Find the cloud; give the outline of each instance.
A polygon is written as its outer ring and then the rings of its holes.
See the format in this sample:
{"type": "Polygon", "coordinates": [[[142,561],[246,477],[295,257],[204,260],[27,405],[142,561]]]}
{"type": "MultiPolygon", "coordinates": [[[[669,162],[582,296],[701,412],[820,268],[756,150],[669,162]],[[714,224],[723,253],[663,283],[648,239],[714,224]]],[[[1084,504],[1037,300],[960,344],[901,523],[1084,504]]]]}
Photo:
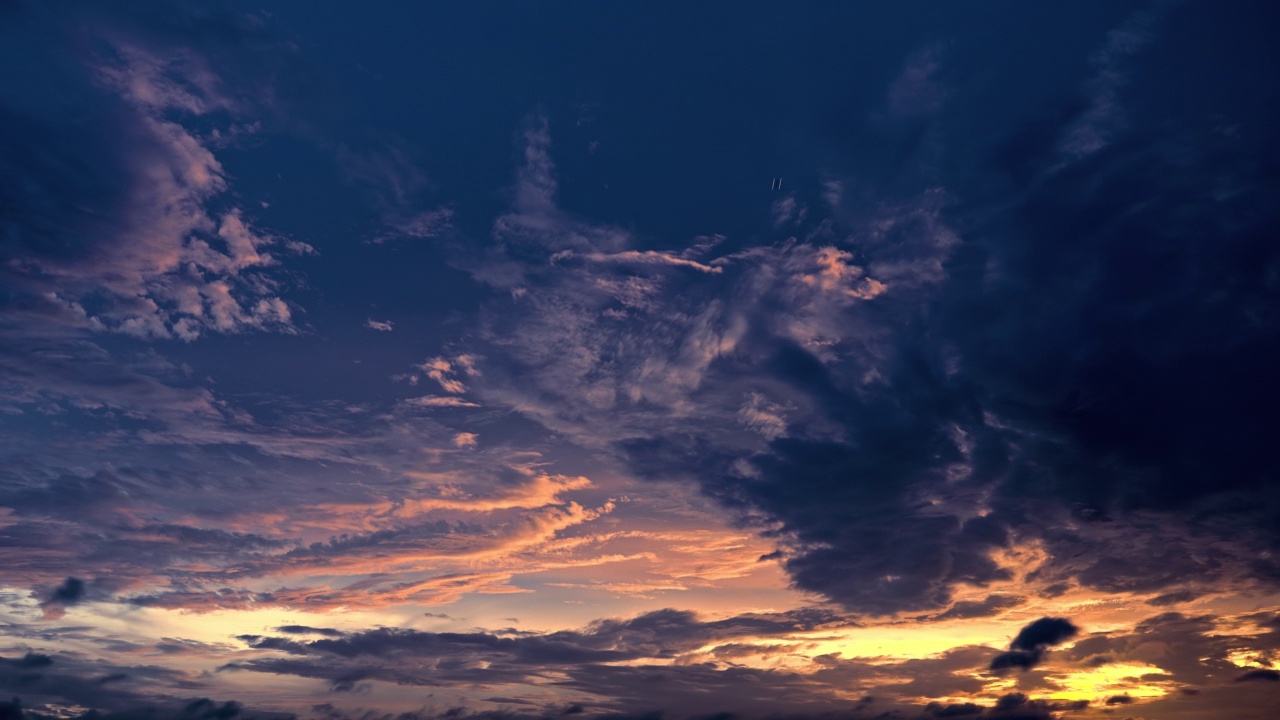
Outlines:
{"type": "Polygon", "coordinates": [[[86,594],[86,585],[84,581],[74,577],[67,577],[63,583],[55,588],[52,592],[41,604],[46,619],[58,619],[64,615],[66,606],[77,604],[83,600],[86,594]]]}
{"type": "MultiPolygon", "coordinates": [[[[489,404],[511,407],[586,446],[619,452],[641,476],[697,478],[707,493],[730,508],[772,519],[785,537],[786,568],[801,589],[823,592],[847,606],[879,613],[946,607],[953,582],[983,583],[1008,577],[986,556],[1005,539],[973,517],[981,508],[971,505],[985,491],[962,484],[936,491],[937,509],[923,512],[915,502],[931,492],[922,458],[905,447],[930,447],[954,473],[965,463],[961,437],[982,437],[981,418],[966,408],[961,391],[926,408],[905,407],[900,392],[922,394],[945,388],[943,365],[897,367],[898,350],[881,342],[892,336],[871,305],[900,291],[907,306],[918,293],[933,293],[947,277],[941,266],[959,240],[942,218],[947,193],[933,189],[906,203],[886,205],[869,221],[839,236],[827,225],[813,240],[752,248],[699,263],[724,271],[671,278],[656,271],[673,258],[688,259],[687,253],[642,256],[630,254],[628,234],[572,217],[555,206],[555,181],[546,126],[538,124],[526,135],[526,165],[517,174],[514,210],[495,223],[494,234],[503,249],[504,278],[519,278],[523,292],[485,318],[483,379],[468,387],[489,404]],[[662,266],[596,267],[605,263],[569,264],[568,258],[622,257],[661,261],[662,266]],[[518,247],[528,262],[515,263],[508,249],[518,247]],[[806,488],[799,492],[776,492],[783,483],[806,488]],[[866,508],[851,524],[848,507],[866,508]]],[[[475,270],[479,278],[494,278],[493,262],[475,270]]]]}
{"type": "MultiPolygon", "coordinates": [[[[255,528],[272,521],[281,540],[263,547],[238,547],[226,542],[222,551],[240,556],[238,566],[221,572],[199,567],[199,555],[189,559],[176,554],[168,560],[166,574],[180,580],[172,589],[130,594],[120,599],[135,605],[202,612],[270,606],[303,609],[382,608],[408,604],[448,604],[470,594],[507,594],[531,592],[510,583],[515,576],[573,567],[582,568],[637,559],[636,555],[601,552],[593,545],[589,532],[577,542],[566,541],[562,534],[611,514],[617,505],[611,501],[588,508],[562,496],[592,486],[588,478],[529,474],[522,485],[492,489],[486,495],[471,495],[458,486],[444,486],[440,498],[414,496],[376,503],[296,506],[289,515],[238,513],[236,521],[255,528]],[[300,542],[313,527],[328,535],[328,542],[300,542]],[[270,578],[281,585],[271,590],[262,590],[263,581],[246,583],[255,578],[270,578]],[[318,582],[313,579],[318,574],[331,580],[318,582]],[[351,530],[335,535],[339,527],[351,530]]],[[[439,474],[410,474],[416,480],[440,482],[439,474]]]]}
{"type": "Polygon", "coordinates": [[[453,396],[421,396],[403,401],[410,405],[429,408],[438,407],[477,408],[481,405],[453,396]]]}
{"type": "Polygon", "coordinates": [[[35,720],[66,716],[46,714],[47,702],[57,706],[79,706],[82,718],[99,717],[107,711],[107,716],[155,718],[159,720],[227,720],[239,716],[242,711],[265,720],[285,720],[290,714],[247,707],[236,701],[216,702],[206,698],[191,699],[191,695],[206,687],[195,675],[181,671],[146,665],[116,665],[99,660],[87,660],[74,653],[61,653],[50,656],[29,653],[15,660],[0,657],[0,687],[11,696],[19,695],[13,703],[7,703],[9,711],[17,710],[16,718],[29,717],[35,720]],[[22,701],[22,697],[34,700],[31,706],[22,701]]]}
{"type": "Polygon", "coordinates": [[[365,243],[377,245],[408,239],[430,239],[440,237],[452,228],[453,209],[443,204],[426,210],[436,186],[423,172],[413,158],[413,152],[399,139],[386,141],[381,147],[366,150],[354,149],[344,143],[337,146],[336,157],[338,167],[348,182],[360,187],[369,203],[378,214],[381,230],[368,238],[365,243]]]}
{"type": "Polygon", "coordinates": [[[553,254],[550,259],[554,263],[573,258],[580,258],[588,262],[647,265],[665,265],[677,267],[685,267],[705,273],[717,274],[722,272],[722,268],[705,264],[666,252],[629,250],[612,253],[588,253],[576,254],[571,250],[564,250],[553,254]]]}
{"type": "MultiPolygon", "coordinates": [[[[239,71],[226,63],[225,47],[213,52],[136,30],[124,31],[118,19],[94,27],[104,51],[90,57],[72,54],[82,63],[58,62],[47,66],[67,95],[45,97],[44,105],[11,95],[0,98],[0,120],[9,135],[31,139],[0,157],[0,174],[15,181],[11,210],[5,214],[4,232],[15,241],[6,245],[3,278],[21,304],[37,302],[60,304],[65,310],[41,318],[84,331],[121,333],[141,338],[193,339],[206,332],[232,333],[256,329],[292,332],[294,309],[277,294],[282,282],[270,270],[302,243],[285,241],[257,227],[241,206],[229,201],[230,181],[215,152],[216,141],[183,123],[242,129],[256,104],[269,102],[263,88],[249,82],[234,93],[223,74],[239,71]],[[56,97],[71,98],[97,109],[90,120],[62,110],[56,97]]],[[[60,23],[42,10],[23,14],[26,23],[60,23]]],[[[227,44],[251,43],[233,23],[227,44]]],[[[34,30],[12,26],[9,34],[34,30]]],[[[51,53],[53,45],[35,52],[51,53]]]]}
{"type": "Polygon", "coordinates": [[[1245,672],[1236,678],[1237,682],[1263,681],[1268,682],[1280,682],[1280,671],[1273,670],[1268,668],[1259,668],[1245,672]]]}
{"type": "Polygon", "coordinates": [[[991,617],[1001,613],[1005,610],[1023,605],[1026,601],[1025,597],[1015,595],[993,594],[980,601],[961,601],[954,604],[944,612],[937,616],[937,620],[985,617],[991,617]]]}
{"type": "Polygon", "coordinates": [[[889,111],[898,116],[910,116],[934,112],[940,108],[947,94],[938,77],[940,73],[942,49],[936,45],[926,47],[914,53],[908,58],[899,74],[890,86],[888,96],[889,111]]]}
{"type": "Polygon", "coordinates": [[[1022,629],[1011,643],[1010,648],[1014,650],[1025,650],[1030,651],[1039,650],[1062,643],[1078,634],[1079,629],[1067,619],[1046,617],[1038,619],[1022,629]]]}
{"type": "MultiPolygon", "coordinates": [[[[584,694],[584,702],[600,711],[631,712],[666,709],[684,718],[719,707],[754,717],[770,710],[837,709],[842,704],[821,690],[822,686],[790,673],[735,667],[721,669],[702,663],[651,666],[630,664],[636,660],[669,660],[705,645],[811,631],[839,618],[817,610],[739,616],[705,621],[692,613],[665,608],[631,618],[598,620],[581,629],[545,633],[489,632],[443,633],[381,628],[347,636],[303,643],[255,636],[243,638],[254,647],[275,650],[275,655],[237,663],[233,669],[320,678],[333,684],[370,679],[424,686],[447,686],[480,681],[491,687],[505,685],[508,695],[519,697],[550,670],[562,675],[561,686],[584,694]],[[665,692],[655,698],[650,688],[661,681],[665,692]]],[[[546,708],[547,698],[538,696],[536,704],[546,708]]]]}
{"type": "Polygon", "coordinates": [[[856,299],[869,300],[885,292],[889,288],[885,284],[870,278],[864,278],[865,271],[860,267],[848,263],[853,257],[852,253],[832,247],[823,247],[816,250],[812,258],[813,268],[798,273],[795,277],[800,282],[814,287],[824,292],[838,292],[856,299]]]}
{"type": "Polygon", "coordinates": [[[462,375],[473,377],[479,374],[476,365],[477,358],[471,355],[463,354],[451,360],[440,357],[431,358],[416,367],[425,373],[427,377],[437,382],[446,393],[459,394],[466,392],[466,386],[457,376],[462,375]]]}
{"type": "MultiPolygon", "coordinates": [[[[698,603],[718,589],[755,604],[753,568],[780,568],[838,624],[952,621],[1106,609],[1120,602],[1171,609],[1212,608],[1223,590],[1261,598],[1275,588],[1277,498],[1273,478],[1275,327],[1275,192],[1262,159],[1275,153],[1265,129],[1217,138],[1186,127],[1096,125],[1105,145],[1057,168],[1078,116],[1053,124],[1033,160],[1036,182],[1020,182],[978,141],[917,177],[912,156],[827,182],[825,204],[799,199],[773,207],[783,225],[727,238],[656,239],[560,207],[548,124],[530,122],[510,201],[484,249],[457,262],[499,291],[457,337],[411,371],[446,395],[363,402],[244,393],[157,354],[135,340],[291,327],[298,308],[286,302],[288,240],[263,229],[240,196],[224,149],[253,131],[260,96],[206,52],[104,40],[102,74],[80,78],[88,96],[107,98],[100,133],[6,105],[5,123],[57,151],[42,159],[19,143],[0,154],[7,168],[42,170],[18,186],[23,233],[8,235],[0,348],[6,454],[3,468],[6,575],[19,589],[14,614],[72,605],[75,597],[131,602],[130,617],[169,617],[155,608],[364,613],[381,620],[414,606],[533,591],[626,595],[627,604],[675,591],[698,603]],[[601,468],[601,483],[553,471],[558,462],[601,468]],[[132,222],[162,239],[120,243],[132,222]],[[1204,178],[1231,178],[1231,196],[1207,190],[1204,178]],[[119,132],[119,147],[93,150],[107,132],[119,132]],[[467,433],[436,421],[465,415],[467,433]],[[92,578],[78,596],[67,577],[92,578]],[[735,530],[714,530],[723,513],[735,530]]],[[[669,610],[553,633],[473,629],[452,636],[396,627],[347,632],[289,624],[243,648],[200,656],[351,690],[366,683],[485,687],[479,696],[532,703],[538,691],[590,695],[582,713],[897,713],[902,717],[1046,717],[1072,708],[1004,691],[1060,692],[1077,673],[1130,673],[1095,698],[1130,697],[1156,717],[1178,701],[1211,708],[1226,692],[1259,697],[1275,683],[1234,684],[1252,657],[1272,657],[1276,638],[1260,621],[1170,613],[1065,643],[1072,623],[1047,617],[1022,629],[1005,653],[970,645],[911,663],[812,655],[826,619],[736,616],[730,625],[669,610]],[[1152,698],[1181,684],[1204,690],[1196,700],[1152,698]],[[948,698],[925,710],[902,703],[907,697],[948,698]],[[1001,680],[983,670],[1033,670],[1001,680]]],[[[207,652],[185,641],[135,643],[88,630],[58,635],[66,621],[11,632],[42,654],[10,661],[10,688],[75,662],[39,643],[170,656],[207,652]]],[[[452,220],[408,155],[375,184],[388,199],[378,232],[423,236],[446,232],[452,220]]],[[[938,113],[927,121],[950,132],[949,117],[917,92],[942,71],[914,57],[889,92],[890,111],[938,113]]],[[[109,690],[146,671],[101,667],[109,690]]],[[[223,700],[195,705],[194,714],[234,710],[223,700]]],[[[84,694],[96,708],[135,706],[84,694]]],[[[366,153],[363,161],[371,179],[385,168],[366,153]]],[[[215,682],[187,674],[165,682],[215,682]]]]}
{"type": "Polygon", "coordinates": [[[767,439],[773,440],[786,434],[786,421],[783,413],[785,408],[767,401],[759,393],[749,393],[739,412],[739,416],[744,425],[759,433],[767,439]]]}
{"type": "Polygon", "coordinates": [[[1126,66],[1133,57],[1154,39],[1155,27],[1170,3],[1156,3],[1153,7],[1136,13],[1107,34],[1105,44],[1090,57],[1090,64],[1095,73],[1086,84],[1088,107],[1065,132],[1059,141],[1059,150],[1067,162],[1074,161],[1098,151],[1109,144],[1124,122],[1124,114],[1120,94],[1129,82],[1129,70],[1126,66]]]}
{"type": "Polygon", "coordinates": [[[85,584],[82,580],[72,577],[68,577],[63,584],[56,588],[49,599],[50,602],[54,602],[66,605],[74,604],[80,601],[85,596],[85,584]]]}
{"type": "Polygon", "coordinates": [[[1024,627],[1010,644],[1010,650],[994,657],[989,666],[992,671],[998,672],[1010,669],[1028,670],[1041,663],[1048,648],[1062,643],[1078,634],[1079,629],[1067,619],[1047,617],[1039,619],[1024,627]]]}
{"type": "Polygon", "coordinates": [[[308,626],[296,625],[278,626],[275,631],[290,634],[316,634],[328,637],[340,637],[344,635],[344,632],[329,628],[317,628],[308,626]]]}
{"type": "Polygon", "coordinates": [[[365,327],[374,330],[384,332],[391,332],[393,329],[393,323],[390,321],[377,321],[370,318],[366,320],[365,327]]]}

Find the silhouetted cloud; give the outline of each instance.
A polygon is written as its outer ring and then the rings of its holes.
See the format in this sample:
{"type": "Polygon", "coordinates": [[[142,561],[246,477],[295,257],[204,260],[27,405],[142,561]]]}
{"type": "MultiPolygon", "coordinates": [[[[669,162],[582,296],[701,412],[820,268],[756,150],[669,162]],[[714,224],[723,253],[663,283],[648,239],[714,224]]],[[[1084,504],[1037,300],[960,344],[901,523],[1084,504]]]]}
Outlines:
{"type": "Polygon", "coordinates": [[[278,632],[290,634],[316,634],[328,637],[340,637],[345,634],[341,631],[329,628],[321,628],[299,625],[286,625],[275,628],[278,632]]]}
{"type": "Polygon", "coordinates": [[[1246,672],[1240,675],[1236,679],[1237,682],[1261,681],[1276,682],[1280,681],[1280,671],[1267,668],[1258,668],[1246,672]]]}
{"type": "Polygon", "coordinates": [[[1025,650],[1030,651],[1039,650],[1062,643],[1078,634],[1079,629],[1068,620],[1061,618],[1041,618],[1024,627],[1013,640],[1010,647],[1014,650],[1025,650]]]}
{"type": "Polygon", "coordinates": [[[1046,617],[1037,620],[1024,627],[1012,641],[1008,652],[1000,653],[992,659],[989,668],[997,672],[1010,669],[1029,670],[1041,662],[1048,648],[1061,643],[1075,636],[1080,630],[1067,619],[1046,617]]]}

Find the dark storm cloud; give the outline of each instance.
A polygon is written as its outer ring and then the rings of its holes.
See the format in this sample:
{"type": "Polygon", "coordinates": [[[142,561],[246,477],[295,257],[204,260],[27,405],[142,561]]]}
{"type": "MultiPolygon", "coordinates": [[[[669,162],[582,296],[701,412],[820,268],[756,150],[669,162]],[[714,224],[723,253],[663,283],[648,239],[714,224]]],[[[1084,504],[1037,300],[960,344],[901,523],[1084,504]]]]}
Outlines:
{"type": "Polygon", "coordinates": [[[1280,671],[1273,670],[1268,668],[1260,668],[1258,669],[1250,670],[1242,674],[1236,678],[1236,682],[1264,681],[1271,682],[1280,682],[1280,671]]]}

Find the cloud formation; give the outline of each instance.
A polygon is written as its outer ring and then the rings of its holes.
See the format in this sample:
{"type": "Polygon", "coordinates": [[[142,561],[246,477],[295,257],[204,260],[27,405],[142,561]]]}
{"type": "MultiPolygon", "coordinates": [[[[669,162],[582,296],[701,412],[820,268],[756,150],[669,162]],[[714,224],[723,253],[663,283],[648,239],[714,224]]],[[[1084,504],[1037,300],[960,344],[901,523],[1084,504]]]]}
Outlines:
{"type": "Polygon", "coordinates": [[[155,1],[110,7],[0,3],[0,182],[0,698],[0,713],[38,718],[240,718],[292,714],[311,720],[582,718],[1039,718],[1266,716],[1279,701],[1280,502],[1273,465],[1280,328],[1275,97],[1255,91],[1272,62],[1266,24],[1197,3],[1083,9],[930,10],[930,32],[904,16],[831,6],[723,16],[688,6],[658,24],[624,6],[430,14],[414,7],[256,12],[155,1]],[[420,62],[426,51],[483,62],[420,62]],[[758,181],[786,174],[785,191],[758,181]]]}
{"type": "Polygon", "coordinates": [[[998,672],[1010,669],[1028,670],[1041,663],[1048,648],[1059,644],[1074,637],[1080,630],[1067,619],[1046,617],[1037,620],[1023,628],[1010,644],[1010,650],[998,655],[990,662],[990,669],[998,672]]]}
{"type": "MultiPolygon", "coordinates": [[[[279,296],[280,279],[268,272],[284,256],[311,249],[304,243],[286,242],[256,227],[240,204],[229,202],[230,178],[215,153],[220,139],[256,131],[261,126],[245,118],[259,100],[247,92],[231,90],[218,57],[109,21],[97,29],[101,51],[56,63],[59,85],[100,109],[92,119],[65,112],[59,99],[33,105],[29,97],[6,96],[2,121],[12,136],[44,138],[39,147],[15,145],[0,159],[0,171],[15,188],[6,217],[5,281],[15,295],[9,306],[16,310],[47,304],[43,319],[72,327],[149,338],[194,339],[207,332],[233,333],[251,329],[292,330],[294,309],[279,296]],[[197,131],[183,123],[214,123],[215,130],[197,131]]],[[[8,35],[54,28],[58,21],[45,11],[27,7],[8,35]]],[[[250,45],[252,30],[236,28],[245,38],[232,37],[227,46],[250,45]]]]}

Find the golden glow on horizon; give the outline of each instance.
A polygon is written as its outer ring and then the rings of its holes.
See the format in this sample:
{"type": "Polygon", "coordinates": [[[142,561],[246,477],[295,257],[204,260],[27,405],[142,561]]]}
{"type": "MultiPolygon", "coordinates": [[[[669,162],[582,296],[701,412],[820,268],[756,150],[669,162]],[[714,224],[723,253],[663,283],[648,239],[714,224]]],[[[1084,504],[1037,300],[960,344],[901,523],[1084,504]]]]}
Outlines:
{"type": "Polygon", "coordinates": [[[1153,665],[1138,663],[1113,663],[1093,668],[1053,673],[1046,676],[1058,689],[1048,693],[1047,697],[1055,700],[1070,701],[1086,700],[1092,703],[1105,702],[1106,698],[1119,695],[1127,695],[1135,699],[1154,699],[1168,694],[1175,689],[1172,685],[1172,676],[1165,670],[1153,665]],[[1151,675],[1166,675],[1171,681],[1158,684],[1154,681],[1140,679],[1151,675]]]}
{"type": "Polygon", "coordinates": [[[873,661],[881,657],[892,661],[934,657],[961,646],[972,645],[989,645],[995,639],[1005,636],[1018,623],[991,618],[950,623],[902,624],[849,628],[797,635],[814,640],[813,655],[836,654],[846,659],[854,658],[873,661]]]}

